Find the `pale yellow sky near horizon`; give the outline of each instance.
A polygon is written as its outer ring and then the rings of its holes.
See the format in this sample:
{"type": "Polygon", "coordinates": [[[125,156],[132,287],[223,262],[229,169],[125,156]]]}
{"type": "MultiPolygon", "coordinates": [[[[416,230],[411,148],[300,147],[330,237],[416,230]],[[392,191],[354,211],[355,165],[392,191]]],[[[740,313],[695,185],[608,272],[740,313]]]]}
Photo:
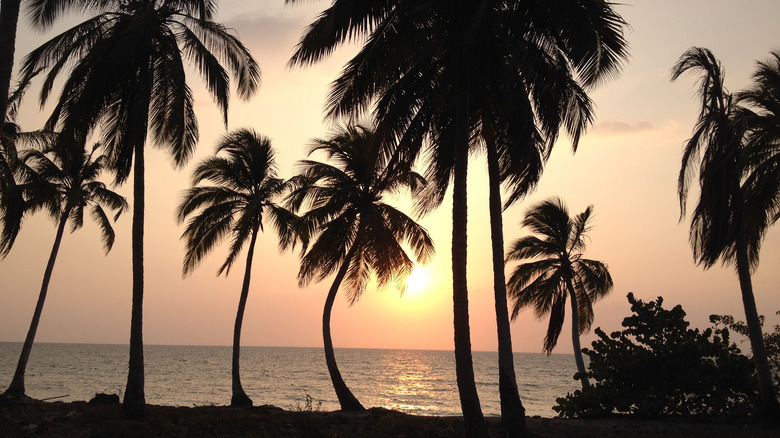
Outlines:
{"type": "MultiPolygon", "coordinates": [[[[670,67],[689,46],[709,47],[725,66],[727,87],[734,92],[746,86],[757,61],[766,59],[770,51],[780,49],[780,1],[661,1],[643,0],[616,7],[629,24],[630,59],[619,77],[593,91],[598,118],[573,157],[565,137],[557,144],[537,191],[507,211],[504,218],[506,246],[525,233],[518,225],[527,206],[551,196],[562,196],[573,215],[594,204],[595,215],[586,257],[606,261],[616,285],[612,294],[595,305],[595,326],[612,333],[630,311],[626,296],[629,291],[647,301],[662,295],[668,307],[681,303],[694,327],[709,327],[708,315],[729,313],[742,320],[743,312],[736,275],[731,267],[716,266],[706,272],[693,263],[688,238],[688,221],[680,222],[676,188],[682,144],[690,135],[698,109],[693,76],[684,76],[674,83],[669,81],[670,67]]],[[[216,250],[186,279],[181,276],[183,245],[173,211],[189,181],[193,164],[213,152],[216,141],[225,131],[216,109],[196,75],[190,75],[202,137],[195,158],[182,169],[174,169],[163,152],[148,150],[146,219],[144,337],[146,344],[230,345],[244,263],[237,263],[227,278],[214,276],[224,257],[226,244],[216,250]]],[[[231,100],[230,129],[249,126],[270,137],[278,153],[281,176],[292,177],[312,138],[328,135],[321,116],[328,85],[352,52],[340,49],[329,61],[306,69],[286,69],[286,64],[303,29],[329,1],[301,2],[301,6],[285,7],[282,0],[260,2],[222,1],[219,21],[234,29],[262,66],[263,82],[259,93],[247,103],[231,100]]],[[[131,285],[130,260],[130,213],[116,223],[117,239],[113,252],[104,257],[93,223],[63,239],[36,341],[127,344],[129,333],[131,285]]],[[[332,324],[335,347],[435,349],[453,349],[450,249],[450,201],[422,221],[434,238],[438,254],[427,268],[428,287],[402,296],[392,290],[369,290],[350,308],[342,295],[334,308],[332,324]]],[[[296,284],[297,253],[279,254],[274,234],[268,230],[258,242],[242,339],[242,345],[321,347],[321,310],[332,277],[301,290],[296,284]]],[[[54,222],[40,214],[27,219],[10,255],[0,262],[0,341],[22,341],[28,327],[55,232],[54,222]]],[[[496,350],[484,157],[476,156],[469,167],[469,290],[473,350],[496,350]]],[[[767,316],[768,325],[780,322],[774,313],[780,309],[780,231],[776,226],[766,237],[753,283],[759,312],[767,316]]],[[[514,351],[540,352],[547,322],[524,310],[512,325],[514,351]]],[[[34,84],[18,120],[24,129],[38,128],[49,113],[39,112],[35,99],[41,84],[34,84]]],[[[24,55],[50,35],[38,36],[22,21],[17,46],[17,66],[24,55]]],[[[567,322],[555,353],[571,353],[570,329],[567,322]]],[[[132,201],[130,184],[117,189],[132,201]]],[[[589,346],[595,335],[588,333],[581,345],[589,346]]]]}

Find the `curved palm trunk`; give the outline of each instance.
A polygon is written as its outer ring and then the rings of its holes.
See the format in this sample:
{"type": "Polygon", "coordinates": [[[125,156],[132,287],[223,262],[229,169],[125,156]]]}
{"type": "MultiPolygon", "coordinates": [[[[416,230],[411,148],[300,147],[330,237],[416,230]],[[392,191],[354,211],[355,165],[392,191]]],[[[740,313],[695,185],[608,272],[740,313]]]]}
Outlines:
{"type": "Polygon", "coordinates": [[[353,246],[353,248],[347,256],[341,266],[328,293],[325,304],[323,314],[322,325],[325,357],[327,366],[331,380],[342,410],[345,411],[365,411],[365,409],[349,389],[345,383],[341,375],[337,365],[331,336],[330,325],[331,313],[335,298],[341,283],[347,272],[352,258],[352,252],[356,246],[353,246]]]}
{"type": "Polygon", "coordinates": [[[465,74],[461,78],[461,95],[457,110],[453,186],[453,208],[452,255],[453,289],[454,340],[456,370],[456,377],[467,437],[490,437],[482,412],[475,382],[470,336],[468,294],[467,285],[467,175],[469,138],[468,117],[468,81],[465,74]]]}
{"type": "Polygon", "coordinates": [[[240,297],[234,328],[232,359],[232,389],[231,406],[252,406],[252,401],[245,392],[242,386],[240,378],[240,341],[243,318],[249,291],[253,254],[257,236],[257,227],[254,227],[247,255],[245,272],[240,297]]]}
{"type": "Polygon", "coordinates": [[[737,232],[736,245],[736,264],[749,338],[757,375],[759,394],[759,398],[757,412],[761,421],[766,422],[778,422],[780,417],[780,406],[774,389],[771,372],[766,351],[759,317],[753,292],[749,265],[746,234],[743,226],[740,226],[737,232]]]}
{"type": "Polygon", "coordinates": [[[519,396],[514,365],[514,357],[512,349],[510,322],[508,312],[504,258],[504,243],[498,155],[494,146],[488,144],[487,151],[489,182],[489,203],[491,230],[492,253],[496,318],[497,322],[499,382],[499,391],[501,404],[502,426],[505,437],[526,436],[525,419],[525,411],[519,396]]]}
{"type": "Polygon", "coordinates": [[[571,319],[572,329],[572,341],[576,365],[583,390],[591,387],[587,376],[581,349],[579,331],[578,300],[571,279],[567,279],[567,287],[569,292],[571,305],[571,311],[572,315],[571,319]]]}
{"type": "Polygon", "coordinates": [[[132,304],[131,315],[129,363],[128,377],[122,407],[122,416],[126,418],[142,418],[145,410],[144,379],[143,322],[144,268],[143,264],[145,188],[144,181],[144,158],[143,143],[134,150],[134,194],[132,233],[132,304]]]}
{"type": "Polygon", "coordinates": [[[60,217],[55,239],[44,274],[41,288],[30,326],[24,342],[16,370],[11,383],[4,395],[15,397],[21,397],[25,396],[25,385],[24,381],[26,368],[33,345],[40,319],[47,294],[48,288],[67,221],[69,215],[70,209],[67,209],[60,217]]]}
{"type": "Polygon", "coordinates": [[[0,3],[0,132],[2,132],[3,125],[6,117],[11,78],[13,69],[15,49],[15,44],[20,6],[21,0],[1,0],[0,3]]]}

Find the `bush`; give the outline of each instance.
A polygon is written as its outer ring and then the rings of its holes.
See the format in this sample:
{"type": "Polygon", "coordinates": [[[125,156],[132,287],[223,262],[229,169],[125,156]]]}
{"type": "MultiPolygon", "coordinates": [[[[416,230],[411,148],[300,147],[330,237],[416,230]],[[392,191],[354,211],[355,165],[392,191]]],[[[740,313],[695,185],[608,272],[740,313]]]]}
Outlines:
{"type": "Polygon", "coordinates": [[[623,330],[607,335],[598,327],[595,331],[599,339],[592,343],[593,349],[582,349],[590,359],[588,376],[595,382],[593,387],[557,399],[558,405],[552,408],[562,417],[583,417],[616,414],[628,414],[650,418],[664,415],[685,416],[747,415],[752,408],[755,391],[752,362],[730,341],[728,328],[690,329],[681,305],[669,310],[662,308],[663,298],[645,303],[629,293],[628,298],[633,314],[622,321],[623,330]]]}
{"type": "MultiPolygon", "coordinates": [[[[772,374],[776,392],[780,393],[780,325],[776,324],[773,332],[763,333],[763,338],[772,374]]],[[[746,338],[748,337],[748,332],[746,324],[742,321],[736,321],[732,315],[710,315],[710,322],[717,327],[722,324],[727,328],[741,335],[746,338]]],[[[765,320],[763,315],[759,317],[762,328],[765,320]]],[[[780,315],[780,310],[775,314],[780,315]]]]}

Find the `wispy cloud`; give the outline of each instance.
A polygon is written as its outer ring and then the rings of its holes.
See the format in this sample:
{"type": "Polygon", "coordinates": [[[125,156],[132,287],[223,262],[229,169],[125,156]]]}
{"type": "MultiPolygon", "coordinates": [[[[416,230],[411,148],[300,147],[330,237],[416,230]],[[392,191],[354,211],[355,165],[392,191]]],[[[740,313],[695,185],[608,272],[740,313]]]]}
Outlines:
{"type": "Polygon", "coordinates": [[[592,132],[606,135],[629,134],[653,130],[657,127],[648,121],[640,121],[633,123],[631,123],[619,120],[611,120],[613,121],[600,122],[593,125],[592,132]]]}

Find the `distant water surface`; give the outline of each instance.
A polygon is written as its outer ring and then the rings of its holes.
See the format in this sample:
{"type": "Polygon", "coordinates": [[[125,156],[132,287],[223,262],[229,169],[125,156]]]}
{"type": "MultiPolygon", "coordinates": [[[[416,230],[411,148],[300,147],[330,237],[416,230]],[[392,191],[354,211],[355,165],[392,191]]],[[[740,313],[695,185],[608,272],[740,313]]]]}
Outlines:
{"type": "MultiPolygon", "coordinates": [[[[346,383],[366,407],[380,406],[420,415],[460,415],[460,406],[455,378],[454,355],[451,351],[363,349],[336,349],[336,358],[346,383]]],[[[123,345],[75,344],[42,344],[34,345],[25,379],[27,394],[38,399],[53,397],[61,401],[89,400],[98,392],[122,394],[126,382],[128,347],[123,345]]],[[[337,410],[339,405],[331,385],[321,348],[242,347],[241,377],[244,388],[256,405],[269,404],[288,409],[305,409],[307,395],[311,396],[314,409],[337,410]]],[[[230,379],[231,348],[202,346],[145,346],[145,395],[148,404],[185,406],[230,404],[230,379]]],[[[576,369],[572,355],[556,354],[514,353],[520,396],[528,415],[554,416],[555,399],[578,388],[579,383],[572,378],[576,369]]],[[[473,359],[477,386],[484,415],[500,416],[498,388],[497,352],[473,352],[473,359]]],[[[6,388],[11,381],[22,343],[0,343],[0,388],[6,388]]]]}

